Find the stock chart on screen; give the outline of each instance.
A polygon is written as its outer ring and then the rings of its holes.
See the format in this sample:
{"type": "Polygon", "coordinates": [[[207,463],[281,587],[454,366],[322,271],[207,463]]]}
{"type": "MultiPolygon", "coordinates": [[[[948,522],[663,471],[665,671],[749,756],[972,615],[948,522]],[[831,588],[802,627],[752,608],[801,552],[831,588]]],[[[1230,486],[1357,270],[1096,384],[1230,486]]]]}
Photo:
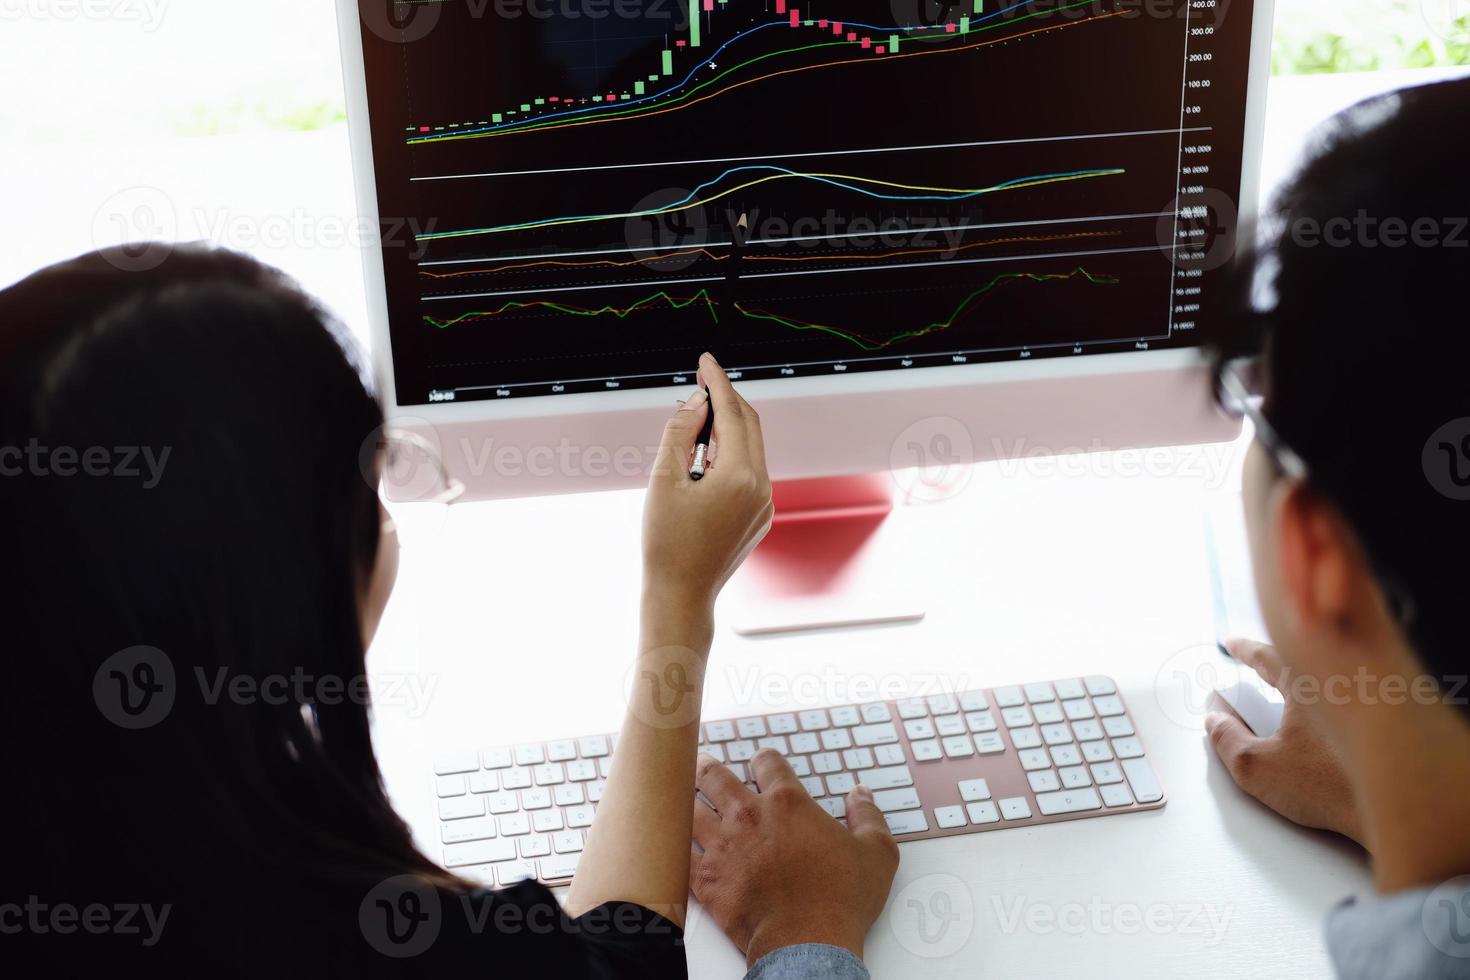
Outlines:
{"type": "Polygon", "coordinates": [[[711,350],[742,378],[775,378],[1191,346],[1209,304],[1239,196],[1252,10],[1246,0],[513,0],[362,1],[369,101],[394,368],[400,405],[683,384],[700,351],[711,350]]]}

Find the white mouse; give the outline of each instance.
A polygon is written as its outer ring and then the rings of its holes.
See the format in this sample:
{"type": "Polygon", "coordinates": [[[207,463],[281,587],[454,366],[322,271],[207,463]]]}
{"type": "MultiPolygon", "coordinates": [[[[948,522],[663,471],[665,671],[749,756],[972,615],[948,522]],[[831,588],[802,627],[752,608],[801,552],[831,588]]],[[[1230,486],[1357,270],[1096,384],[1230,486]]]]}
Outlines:
{"type": "Polygon", "coordinates": [[[1279,691],[1244,679],[1217,689],[1218,694],[1257,736],[1265,738],[1275,734],[1280,727],[1284,710],[1284,701],[1279,691]]]}

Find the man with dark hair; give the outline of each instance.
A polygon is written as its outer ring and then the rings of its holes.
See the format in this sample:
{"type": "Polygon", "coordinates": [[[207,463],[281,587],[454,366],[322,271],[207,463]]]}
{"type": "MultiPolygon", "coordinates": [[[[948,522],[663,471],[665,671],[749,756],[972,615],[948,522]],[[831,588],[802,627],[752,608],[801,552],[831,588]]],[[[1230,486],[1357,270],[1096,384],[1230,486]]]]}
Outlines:
{"type": "Polygon", "coordinates": [[[1339,117],[1323,146],[1280,200],[1274,243],[1244,263],[1241,307],[1216,338],[1223,394],[1242,393],[1246,372],[1237,358],[1253,354],[1264,399],[1245,472],[1244,499],[1260,599],[1276,648],[1237,642],[1231,652],[1287,695],[1282,727],[1271,738],[1258,738],[1234,714],[1214,713],[1205,721],[1211,742],[1239,787],[1292,821],[1345,834],[1365,847],[1372,861],[1376,894],[1340,905],[1329,917],[1326,939],[1341,978],[1470,978],[1470,688],[1470,646],[1465,631],[1470,589],[1470,339],[1466,325],[1465,286],[1470,267],[1470,180],[1470,82],[1412,88],[1363,104],[1339,117]]]}

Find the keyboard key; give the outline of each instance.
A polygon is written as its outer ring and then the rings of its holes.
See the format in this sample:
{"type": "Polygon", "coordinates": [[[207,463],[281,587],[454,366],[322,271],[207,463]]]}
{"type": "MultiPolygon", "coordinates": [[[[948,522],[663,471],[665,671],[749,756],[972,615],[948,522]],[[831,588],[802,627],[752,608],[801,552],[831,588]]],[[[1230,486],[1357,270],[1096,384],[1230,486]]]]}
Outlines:
{"type": "Polygon", "coordinates": [[[991,795],[987,781],[982,778],[959,780],[958,787],[962,800],[966,802],[973,802],[989,799],[991,795]]]}
{"type": "Polygon", "coordinates": [[[793,771],[799,777],[803,777],[811,775],[811,771],[809,757],[805,756],[792,756],[787,760],[793,771]]]}
{"type": "Polygon", "coordinates": [[[527,788],[532,785],[532,777],[531,770],[517,767],[501,771],[501,783],[502,789],[511,790],[527,788]]]}
{"type": "Polygon", "coordinates": [[[742,783],[747,782],[747,767],[742,763],[735,762],[725,763],[727,769],[742,783]]]}
{"type": "Polygon", "coordinates": [[[1139,757],[1143,755],[1143,749],[1138,739],[1133,737],[1113,739],[1112,744],[1113,749],[1119,759],[1130,759],[1139,757]]]}
{"type": "Polygon", "coordinates": [[[1004,708],[1024,705],[1024,697],[1020,688],[1015,686],[994,688],[994,698],[997,705],[1004,708]]]}
{"type": "Polygon", "coordinates": [[[1118,697],[1111,695],[1093,698],[1093,703],[1098,715],[1105,717],[1122,715],[1124,711],[1123,704],[1118,697]]]}
{"type": "Polygon", "coordinates": [[[852,790],[858,781],[853,773],[842,772],[826,777],[827,790],[831,795],[844,796],[852,790]]]}
{"type": "Polygon", "coordinates": [[[1149,763],[1143,758],[1127,758],[1121,763],[1136,800],[1141,803],[1151,803],[1157,801],[1163,797],[1162,789],[1149,763]]]}
{"type": "Polygon", "coordinates": [[[1055,689],[1058,697],[1065,700],[1079,698],[1085,696],[1085,690],[1081,680],[1074,678],[1055,682],[1055,689]]]}
{"type": "Polygon", "coordinates": [[[936,729],[940,736],[950,736],[963,735],[967,733],[967,727],[963,718],[956,714],[935,717],[936,729]]]}
{"type": "Polygon", "coordinates": [[[564,829],[564,819],[561,811],[554,809],[535,811],[531,816],[533,832],[545,833],[564,829]]]}
{"type": "Polygon", "coordinates": [[[746,739],[740,739],[728,743],[725,747],[729,761],[736,762],[744,762],[752,759],[756,751],[756,746],[753,741],[746,739]]]}
{"type": "Polygon", "coordinates": [[[989,707],[989,703],[983,691],[969,691],[959,694],[959,701],[961,709],[967,712],[982,711],[989,707]]]}
{"type": "Polygon", "coordinates": [[[814,798],[820,797],[825,795],[825,790],[822,778],[817,776],[809,776],[805,777],[800,777],[800,781],[810,795],[814,798]]]}
{"type": "Polygon", "coordinates": [[[756,717],[737,720],[737,732],[743,739],[755,739],[766,735],[767,731],[765,719],[761,717],[756,717]]]}
{"type": "Polygon", "coordinates": [[[885,813],[904,810],[917,809],[922,805],[916,789],[910,787],[878,791],[873,794],[874,802],[880,811],[885,813]]]}
{"type": "Polygon", "coordinates": [[[501,769],[509,767],[513,762],[511,750],[507,747],[483,749],[481,756],[482,762],[485,769],[501,769]]]}
{"type": "Polygon", "coordinates": [[[942,715],[953,714],[959,711],[959,704],[955,695],[947,693],[928,696],[927,701],[930,711],[935,715],[942,715]]]}
{"type": "Polygon", "coordinates": [[[1028,773],[1028,781],[1033,792],[1039,794],[1061,789],[1061,785],[1057,776],[1052,770],[1041,770],[1028,773]]]}
{"type": "Polygon", "coordinates": [[[869,769],[855,773],[858,781],[875,791],[913,785],[912,773],[907,766],[890,767],[869,769]]]}
{"type": "Polygon", "coordinates": [[[485,814],[486,803],[481,796],[472,796],[454,797],[440,800],[438,804],[440,820],[455,820],[481,816],[485,814]]]}
{"type": "Polygon", "coordinates": [[[892,722],[857,727],[852,730],[852,737],[858,746],[868,746],[896,742],[899,738],[892,722]]]}
{"type": "Polygon", "coordinates": [[[727,761],[724,745],[717,743],[705,743],[700,746],[700,751],[705,754],[719,761],[723,762],[727,761]]]}
{"type": "Polygon", "coordinates": [[[969,712],[965,717],[967,725],[972,733],[995,731],[997,726],[993,713],[987,710],[969,712]]]}
{"type": "Polygon", "coordinates": [[[488,807],[489,813],[498,815],[513,812],[519,809],[519,799],[515,791],[503,790],[499,792],[487,795],[485,799],[488,807]]]}
{"type": "Polygon", "coordinates": [[[862,716],[857,706],[844,706],[830,709],[830,717],[832,725],[840,727],[851,727],[862,723],[862,716]]]}
{"type": "Polygon", "coordinates": [[[587,784],[587,802],[595,804],[600,801],[605,791],[605,780],[600,780],[587,784]]]}
{"type": "Polygon", "coordinates": [[[1028,801],[1023,797],[1013,797],[1000,800],[999,805],[1001,813],[1006,820],[1018,820],[1030,818],[1032,814],[1028,801]]]}
{"type": "Polygon", "coordinates": [[[855,748],[847,750],[843,753],[844,768],[855,770],[872,768],[875,764],[871,750],[866,748],[855,748]]]}
{"type": "MultiPolygon", "coordinates": [[[[911,743],[911,748],[916,762],[934,761],[943,757],[942,748],[937,740],[926,740],[911,743]]],[[[982,736],[976,736],[977,739],[982,736]]]]}
{"type": "Polygon", "coordinates": [[[554,802],[559,806],[567,806],[580,804],[586,801],[582,785],[575,783],[567,783],[555,787],[553,791],[554,802]]]}
{"type": "Polygon", "coordinates": [[[536,833],[520,839],[519,843],[520,857],[525,858],[531,858],[544,856],[551,853],[550,839],[544,833],[536,833]]]}
{"type": "Polygon", "coordinates": [[[874,752],[878,765],[883,766],[904,764],[907,760],[902,745],[896,743],[876,746],[874,752]]]}
{"type": "Polygon", "coordinates": [[[595,761],[584,759],[580,759],[566,763],[566,775],[568,780],[572,782],[588,782],[597,778],[597,767],[595,761]]]}
{"type": "Polygon", "coordinates": [[[1039,747],[1042,743],[1041,735],[1035,727],[1014,729],[1010,732],[1012,744],[1018,749],[1027,749],[1039,747]]]}
{"type": "Polygon", "coordinates": [[[1092,782],[1086,766],[1079,766],[1060,768],[1059,773],[1063,787],[1071,789],[1089,786],[1092,782]]]}
{"type": "Polygon", "coordinates": [[[602,735],[583,737],[577,742],[582,757],[588,759],[600,758],[609,754],[608,739],[602,735]]]}
{"type": "Polygon", "coordinates": [[[815,733],[805,732],[790,735],[791,752],[798,754],[810,754],[820,750],[820,743],[815,733]]]}
{"type": "Polygon", "coordinates": [[[554,834],[553,843],[557,853],[572,853],[581,851],[583,847],[583,833],[579,830],[565,830],[554,834]]]}
{"type": "Polygon", "coordinates": [[[1014,728],[1033,725],[1033,717],[1028,707],[1022,705],[1002,709],[1002,719],[1008,728],[1014,728]]]}
{"type": "Polygon", "coordinates": [[[468,790],[473,793],[487,793],[497,791],[500,787],[498,775],[494,772],[480,771],[468,775],[468,790]]]}
{"type": "Polygon", "coordinates": [[[529,816],[525,813],[510,813],[498,817],[498,828],[502,837],[520,836],[531,832],[529,816]]]}
{"type": "Polygon", "coordinates": [[[537,743],[517,745],[514,750],[515,761],[518,766],[529,766],[541,764],[545,761],[543,745],[537,743]]]}
{"type": "Polygon", "coordinates": [[[824,709],[810,709],[799,713],[800,728],[804,731],[815,731],[829,727],[828,717],[824,709]]]}
{"type": "Polygon", "coordinates": [[[883,702],[872,702],[862,706],[861,713],[863,722],[874,723],[892,721],[892,715],[888,705],[883,702]]]}
{"type": "Polygon", "coordinates": [[[466,777],[462,775],[437,776],[435,780],[436,796],[442,798],[466,795],[467,785],[466,777]]]}
{"type": "Polygon", "coordinates": [[[1091,703],[1085,699],[1063,701],[1063,706],[1067,716],[1071,720],[1075,721],[1094,717],[1095,713],[1091,703]]]}
{"type": "Polygon", "coordinates": [[[573,877],[580,857],[580,853],[570,853],[566,854],[559,854],[544,858],[539,861],[541,877],[547,880],[555,880],[573,877]]]}
{"type": "Polygon", "coordinates": [[[1090,810],[1100,809],[1102,805],[1096,790],[1089,788],[1042,793],[1036,795],[1038,807],[1043,815],[1050,815],[1079,812],[1090,810]]]}
{"type": "Polygon", "coordinates": [[[550,790],[538,787],[533,789],[528,789],[521,792],[521,809],[530,810],[544,809],[550,807],[552,802],[550,790]]]}
{"type": "Polygon", "coordinates": [[[597,759],[600,776],[605,779],[609,775],[613,759],[610,756],[597,759]]]}
{"type": "Polygon", "coordinates": [[[956,805],[935,807],[933,811],[937,827],[941,829],[950,829],[964,827],[967,823],[963,807],[956,805]]]}
{"type": "Polygon", "coordinates": [[[796,733],[798,729],[798,723],[795,715],[791,713],[782,713],[768,716],[767,721],[771,734],[790,735],[796,733]]]}
{"type": "Polygon", "coordinates": [[[1126,785],[1119,783],[1101,786],[1102,798],[1107,807],[1129,806],[1134,802],[1126,785]]]}
{"type": "Polygon", "coordinates": [[[443,757],[435,761],[435,774],[441,776],[472,772],[479,769],[479,759],[475,753],[462,753],[443,757]]]}
{"type": "Polygon", "coordinates": [[[1041,704],[1033,705],[1032,710],[1037,724],[1054,724],[1064,720],[1064,712],[1059,703],[1053,701],[1041,704]]]}
{"type": "Polygon", "coordinates": [[[1045,702],[1050,702],[1056,698],[1051,684],[1047,682],[1025,684],[1024,690],[1027,700],[1034,705],[1045,702]]]}
{"type": "Polygon", "coordinates": [[[1028,771],[1040,769],[1049,769],[1052,764],[1046,749],[1025,749],[1018,753],[1023,768],[1028,771]]]}
{"type": "Polygon", "coordinates": [[[927,704],[923,698],[906,698],[898,700],[897,705],[900,718],[904,720],[922,718],[928,715],[927,704]]]}
{"type": "Polygon", "coordinates": [[[735,726],[729,721],[711,721],[704,726],[707,739],[711,743],[727,742],[736,738],[735,726]]]}
{"type": "Polygon", "coordinates": [[[558,740],[547,743],[547,757],[550,762],[563,762],[577,758],[577,748],[574,740],[558,740]]]}
{"type": "Polygon", "coordinates": [[[1111,678],[1100,675],[1092,675],[1085,678],[1085,683],[1088,693],[1095,697],[1114,694],[1117,690],[1111,678]]]}
{"type": "Polygon", "coordinates": [[[924,718],[912,719],[904,721],[904,729],[907,736],[911,741],[936,737],[934,722],[925,716],[924,718]]]}
{"type": "Polygon", "coordinates": [[[1111,784],[1121,782],[1124,777],[1118,764],[1110,762],[1092,765],[1091,769],[1094,780],[1099,784],[1111,784]]]}
{"type": "Polygon", "coordinates": [[[976,754],[970,737],[965,735],[955,735],[942,739],[942,745],[947,758],[966,758],[976,754]]]}
{"type": "Polygon", "coordinates": [[[972,824],[978,825],[998,822],[1000,818],[995,802],[973,802],[966,805],[966,811],[972,824]]]}
{"type": "Polygon", "coordinates": [[[829,750],[841,750],[852,746],[852,739],[848,729],[838,729],[827,729],[820,732],[820,740],[824,749],[829,750]]]}
{"type": "Polygon", "coordinates": [[[1085,760],[1093,763],[1109,761],[1114,757],[1111,749],[1106,741],[1099,740],[1080,744],[1085,760]]]}
{"type": "Polygon", "coordinates": [[[929,828],[927,819],[921,810],[912,810],[914,811],[890,813],[884,814],[891,833],[896,835],[927,832],[929,828]]]}
{"type": "Polygon", "coordinates": [[[484,816],[446,822],[441,829],[442,843],[449,844],[492,838],[497,836],[494,818],[489,816],[484,816]]]}
{"type": "Polygon", "coordinates": [[[762,737],[756,742],[759,749],[771,748],[784,756],[789,754],[789,745],[787,740],[784,736],[777,735],[762,737]]]}
{"type": "Polygon", "coordinates": [[[1103,727],[1109,737],[1124,737],[1134,735],[1135,731],[1129,719],[1125,716],[1114,716],[1103,719],[1103,727]]]}
{"type": "Polygon", "coordinates": [[[1079,749],[1073,744],[1052,747],[1050,751],[1053,762],[1059,767],[1066,766],[1073,766],[1081,764],[1082,758],[1079,749]]]}
{"type": "Polygon", "coordinates": [[[583,828],[592,825],[595,810],[590,804],[568,808],[565,812],[566,823],[569,828],[583,828]]]}
{"type": "Polygon", "coordinates": [[[513,860],[495,865],[497,879],[502,886],[508,886],[521,881],[536,879],[537,875],[536,862],[523,860],[513,860]]]}
{"type": "Polygon", "coordinates": [[[444,847],[444,867],[453,868],[468,865],[515,859],[517,852],[515,842],[501,839],[490,839],[456,844],[451,844],[444,847]]]}
{"type": "Polygon", "coordinates": [[[977,752],[982,755],[1000,753],[1005,751],[1005,743],[998,732],[988,732],[974,735],[973,739],[977,752]]]}
{"type": "Polygon", "coordinates": [[[1102,729],[1097,720],[1075,721],[1072,726],[1077,741],[1084,742],[1095,740],[1102,737],[1102,729]]]}
{"type": "Polygon", "coordinates": [[[1069,744],[1073,741],[1071,730],[1066,723],[1045,725],[1041,728],[1041,736],[1047,745],[1069,744]]]}
{"type": "Polygon", "coordinates": [[[818,803],[834,818],[841,819],[845,817],[845,798],[838,796],[833,796],[818,800],[818,803]]]}
{"type": "Polygon", "coordinates": [[[836,772],[842,769],[841,759],[838,753],[832,752],[822,752],[811,756],[813,772],[824,774],[836,772]]]}
{"type": "Polygon", "coordinates": [[[547,763],[535,767],[533,771],[535,781],[538,786],[546,786],[559,784],[565,781],[565,772],[562,763],[547,763]]]}

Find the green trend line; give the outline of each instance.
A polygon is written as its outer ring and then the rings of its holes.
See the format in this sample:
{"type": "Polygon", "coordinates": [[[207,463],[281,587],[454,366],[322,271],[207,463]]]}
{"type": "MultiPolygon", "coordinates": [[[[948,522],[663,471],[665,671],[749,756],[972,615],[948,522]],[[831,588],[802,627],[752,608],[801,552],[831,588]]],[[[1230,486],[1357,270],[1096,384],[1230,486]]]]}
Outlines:
{"type": "MultiPolygon", "coordinates": [[[[745,318],[773,322],[797,331],[818,331],[843,339],[868,352],[883,350],[900,342],[949,329],[983,297],[1005,283],[1013,281],[1027,281],[1039,283],[1074,280],[1080,277],[1093,285],[1119,285],[1120,279],[1091,273],[1080,266],[1068,273],[1003,273],[965,297],[946,319],[932,322],[925,326],[905,331],[885,340],[878,340],[842,327],[799,320],[764,310],[749,309],[737,302],[732,307],[745,318]]],[[[495,317],[508,313],[531,309],[546,309],[563,314],[594,318],[609,315],[623,321],[633,314],[663,305],[675,311],[697,306],[706,309],[715,325],[719,323],[718,304],[706,288],[689,297],[677,297],[661,290],[627,307],[604,306],[599,308],[580,307],[552,301],[508,302],[496,310],[471,312],[447,321],[424,315],[424,323],[439,330],[444,330],[469,321],[495,317]]]]}

